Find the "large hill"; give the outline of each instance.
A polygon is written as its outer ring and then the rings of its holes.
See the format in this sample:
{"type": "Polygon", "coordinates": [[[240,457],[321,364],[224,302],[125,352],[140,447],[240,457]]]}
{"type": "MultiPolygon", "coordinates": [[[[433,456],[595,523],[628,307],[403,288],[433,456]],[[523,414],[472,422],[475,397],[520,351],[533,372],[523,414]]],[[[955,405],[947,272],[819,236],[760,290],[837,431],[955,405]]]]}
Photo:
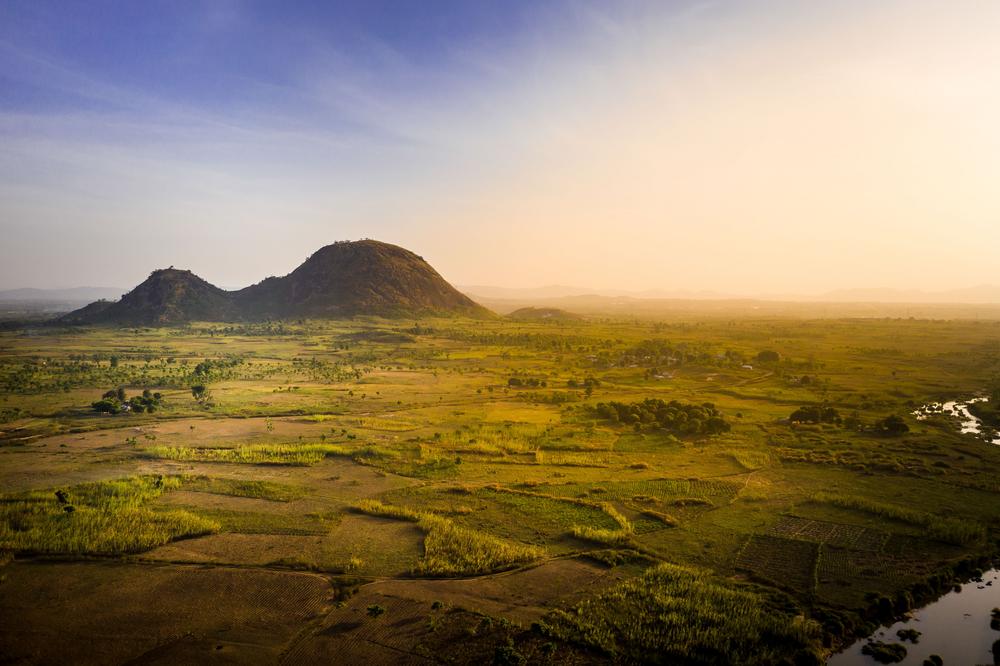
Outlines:
{"type": "Polygon", "coordinates": [[[401,247],[373,240],[338,242],[320,249],[287,276],[268,278],[257,284],[238,291],[227,291],[214,286],[188,271],[171,268],[154,271],[148,279],[114,303],[104,302],[93,303],[59,318],[59,323],[80,324],[166,325],[198,320],[209,321],[256,320],[276,318],[307,317],[331,318],[361,315],[404,316],[427,314],[462,314],[472,316],[488,316],[490,312],[456,290],[419,256],[401,247]]]}

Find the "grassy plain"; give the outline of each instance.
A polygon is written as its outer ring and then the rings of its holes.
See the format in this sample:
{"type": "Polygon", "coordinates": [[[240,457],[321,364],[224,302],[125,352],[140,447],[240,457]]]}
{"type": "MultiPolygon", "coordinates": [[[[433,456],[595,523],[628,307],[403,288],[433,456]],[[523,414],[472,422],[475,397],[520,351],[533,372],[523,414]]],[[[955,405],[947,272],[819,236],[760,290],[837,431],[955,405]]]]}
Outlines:
{"type": "MultiPolygon", "coordinates": [[[[910,413],[924,403],[984,394],[1000,374],[1000,322],[972,320],[850,319],[731,316],[723,312],[699,317],[632,320],[597,318],[551,322],[446,319],[194,325],[175,329],[37,329],[0,332],[0,562],[1,648],[15,656],[45,655],[49,638],[64,633],[56,618],[23,613],[30,595],[52,595],[65,581],[84,580],[67,594],[106,594],[110,604],[126,592],[103,583],[136,566],[169,572],[172,590],[158,602],[178,610],[204,596],[190,565],[209,566],[235,581],[215,597],[245,631],[256,625],[227,603],[251,609],[239,579],[291,577],[305,613],[293,629],[252,634],[269,662],[344,651],[378,658],[403,651],[415,660],[445,654],[461,661],[580,663],[670,655],[670,663],[815,663],[842,640],[939,593],[988,562],[1000,536],[1000,450],[942,416],[918,421],[910,413]],[[730,430],[711,434],[649,420],[634,424],[601,417],[598,403],[639,403],[650,398],[718,409],[730,430]],[[119,386],[131,397],[147,389],[163,394],[155,413],[97,414],[89,405],[119,386]],[[823,404],[838,410],[841,423],[789,423],[796,408],[823,404]],[[889,437],[874,426],[891,414],[901,416],[910,431],[889,437]]],[[[182,659],[224,629],[202,627],[196,644],[183,637],[196,628],[166,622],[159,641],[148,641],[149,627],[129,621],[129,600],[99,639],[80,641],[81,661],[127,660],[151,653],[182,659]]]]}

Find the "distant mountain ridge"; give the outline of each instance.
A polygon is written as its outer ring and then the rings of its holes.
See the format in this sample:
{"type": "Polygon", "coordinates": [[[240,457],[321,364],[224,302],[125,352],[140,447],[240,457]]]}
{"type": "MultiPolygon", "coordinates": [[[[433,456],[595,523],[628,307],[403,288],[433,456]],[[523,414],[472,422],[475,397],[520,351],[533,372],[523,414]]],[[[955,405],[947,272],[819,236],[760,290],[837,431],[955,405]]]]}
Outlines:
{"type": "Polygon", "coordinates": [[[611,298],[645,300],[742,300],[821,303],[970,304],[1000,304],[1000,286],[985,285],[936,291],[927,291],[916,289],[864,288],[838,289],[819,294],[797,294],[793,293],[746,295],[718,292],[706,290],[680,290],[652,289],[637,291],[556,285],[524,288],[516,288],[479,285],[459,286],[466,295],[486,302],[541,303],[561,299],[584,298],[611,298]]]}
{"type": "Polygon", "coordinates": [[[89,302],[104,299],[117,299],[128,290],[127,289],[111,287],[88,287],[83,287],[46,289],[42,288],[21,288],[0,290],[0,302],[5,301],[59,301],[72,303],[77,302],[89,302]]]}
{"type": "Polygon", "coordinates": [[[339,242],[321,248],[285,277],[270,277],[252,286],[236,291],[226,291],[211,284],[189,271],[171,268],[153,271],[147,279],[116,302],[96,302],[58,318],[58,323],[73,324],[167,325],[196,321],[236,321],[300,317],[333,318],[361,315],[402,316],[429,314],[461,314],[478,317],[493,316],[489,311],[455,289],[419,256],[401,247],[373,240],[339,242]]]}
{"type": "Polygon", "coordinates": [[[819,296],[816,300],[826,300],[834,302],[874,302],[897,303],[935,303],[980,304],[1000,303],[1000,287],[992,285],[980,285],[972,287],[935,291],[874,288],[841,289],[828,292],[819,296]]]}

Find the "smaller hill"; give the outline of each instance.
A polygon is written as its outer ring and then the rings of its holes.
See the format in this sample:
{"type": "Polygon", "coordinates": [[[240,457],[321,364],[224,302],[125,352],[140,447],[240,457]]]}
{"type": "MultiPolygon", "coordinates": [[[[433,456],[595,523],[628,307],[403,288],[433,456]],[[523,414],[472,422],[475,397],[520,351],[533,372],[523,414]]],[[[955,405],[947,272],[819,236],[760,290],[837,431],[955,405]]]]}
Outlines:
{"type": "Polygon", "coordinates": [[[58,323],[73,324],[83,324],[92,323],[101,320],[101,315],[111,307],[115,305],[115,301],[105,300],[98,300],[81,308],[68,313],[57,319],[58,323]]]}
{"type": "Polygon", "coordinates": [[[209,283],[187,270],[169,268],[153,271],[147,279],[116,302],[98,301],[62,317],[58,322],[76,324],[115,323],[121,325],[148,326],[168,325],[199,320],[215,320],[235,317],[236,311],[235,304],[231,294],[209,283]]]}
{"type": "Polygon", "coordinates": [[[507,318],[523,321],[579,321],[583,319],[581,316],[558,308],[548,307],[524,307],[507,314],[507,318]]]}

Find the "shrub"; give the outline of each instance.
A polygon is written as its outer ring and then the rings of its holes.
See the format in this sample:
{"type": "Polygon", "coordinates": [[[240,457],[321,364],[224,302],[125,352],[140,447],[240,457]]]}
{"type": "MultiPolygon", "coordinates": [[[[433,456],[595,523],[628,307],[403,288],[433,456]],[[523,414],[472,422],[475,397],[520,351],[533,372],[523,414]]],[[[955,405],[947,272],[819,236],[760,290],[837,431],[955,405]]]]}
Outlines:
{"type": "Polygon", "coordinates": [[[901,417],[897,415],[891,415],[876,422],[873,429],[879,434],[890,437],[900,436],[909,432],[909,427],[901,417]]]}

